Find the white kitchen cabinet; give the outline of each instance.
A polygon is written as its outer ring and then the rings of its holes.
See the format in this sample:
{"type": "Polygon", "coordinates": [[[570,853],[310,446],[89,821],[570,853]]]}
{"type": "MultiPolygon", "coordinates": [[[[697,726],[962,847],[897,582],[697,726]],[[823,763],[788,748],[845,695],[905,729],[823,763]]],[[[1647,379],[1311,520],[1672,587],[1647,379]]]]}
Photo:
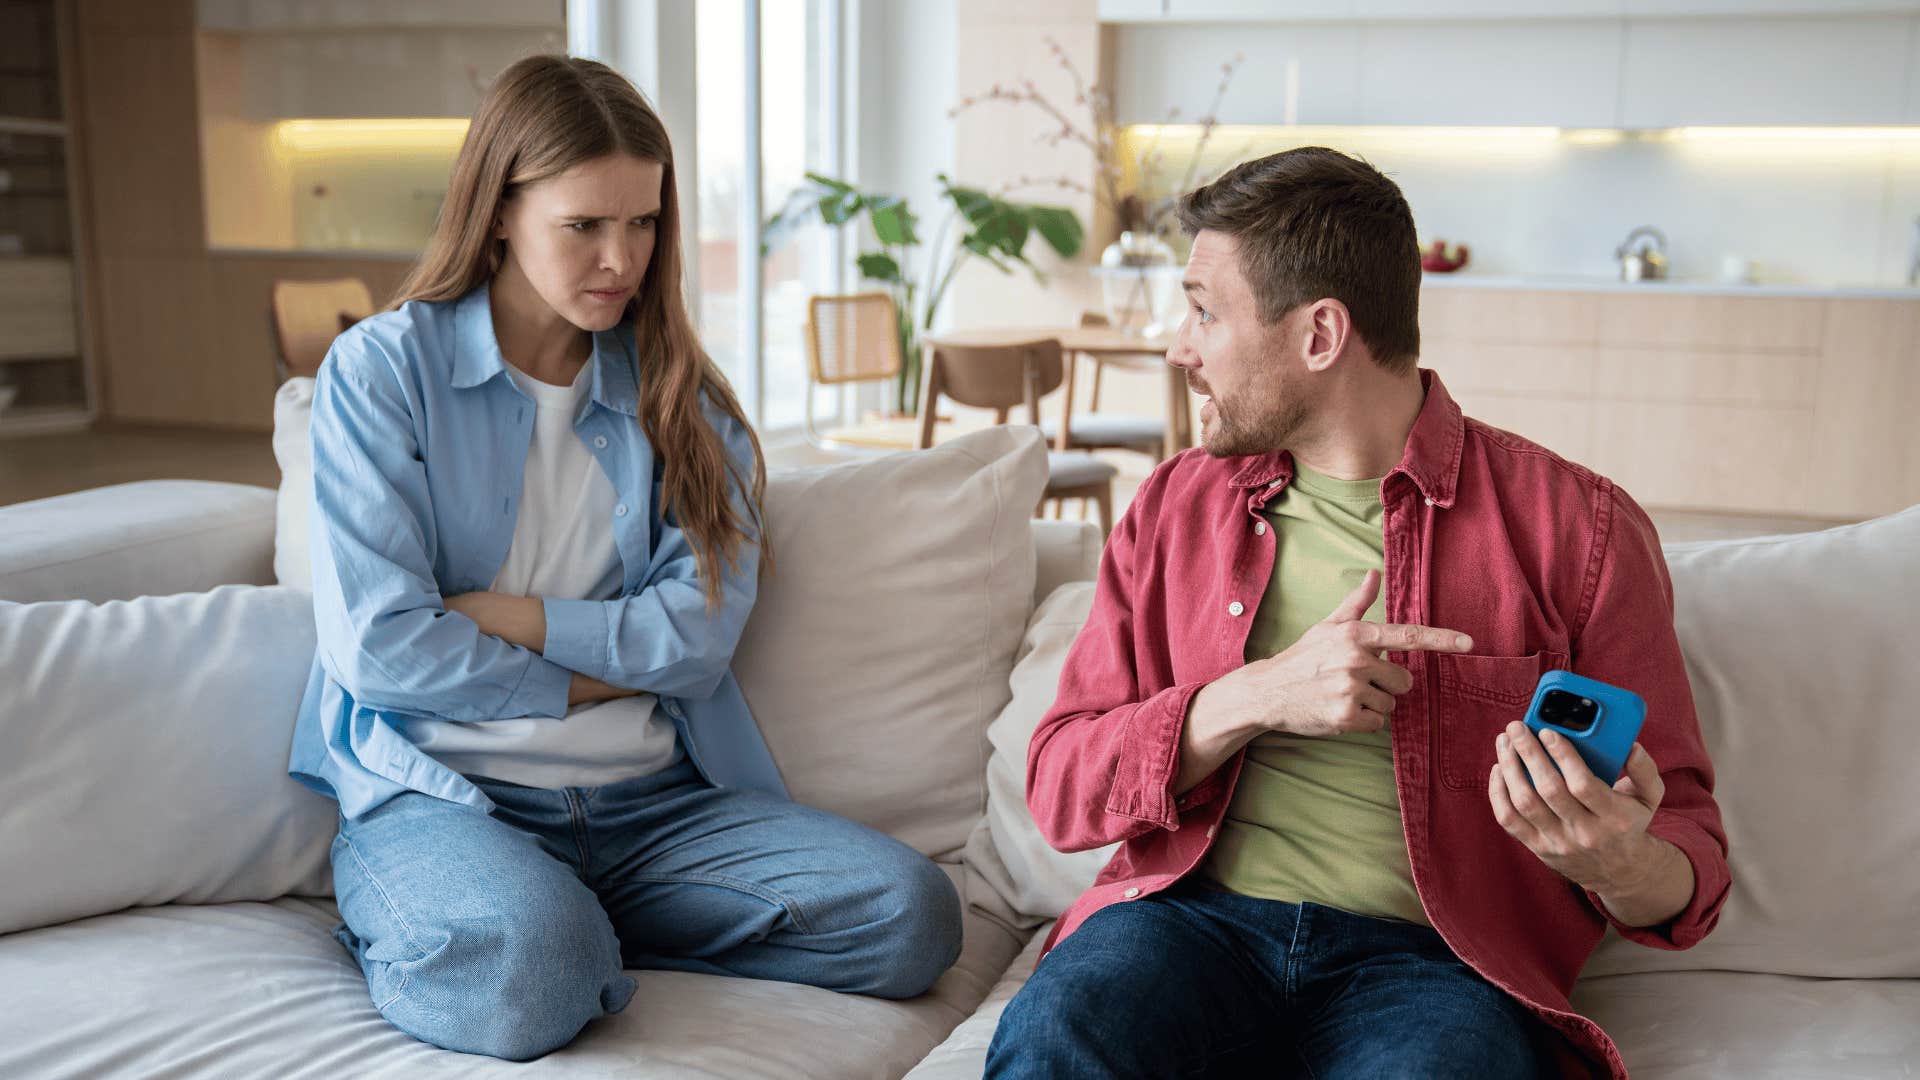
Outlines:
{"type": "Polygon", "coordinates": [[[1323,25],[1306,23],[1225,27],[1197,25],[1133,24],[1116,27],[1112,83],[1116,88],[1116,117],[1121,124],[1165,123],[1169,106],[1181,108],[1180,122],[1194,123],[1212,101],[1221,77],[1221,65],[1238,54],[1245,57],[1220,105],[1219,121],[1232,124],[1281,124],[1289,121],[1290,63],[1296,70],[1293,121],[1300,124],[1359,124],[1360,26],[1348,22],[1323,25]]]}
{"type": "Polygon", "coordinates": [[[1541,19],[1619,17],[1625,13],[1626,0],[1354,0],[1354,16],[1365,19],[1541,19]]]}
{"type": "Polygon", "coordinates": [[[1163,18],[1165,12],[1165,0],[1099,0],[1098,15],[1102,22],[1120,22],[1163,18]]]}
{"type": "Polygon", "coordinates": [[[1325,21],[1351,18],[1356,0],[1165,0],[1166,18],[1173,21],[1325,21]]]}
{"type": "Polygon", "coordinates": [[[1756,16],[1805,15],[1822,16],[1856,14],[1897,14],[1920,13],[1920,0],[1624,0],[1625,14],[1633,17],[1756,16]]]}
{"type": "Polygon", "coordinates": [[[1890,125],[1904,122],[1908,87],[1910,19],[1896,16],[1861,16],[1841,18],[1633,20],[1627,21],[1618,126],[1629,128],[1729,125],[1890,125]]]}
{"type": "Polygon", "coordinates": [[[1619,20],[1576,21],[1407,22],[1366,24],[1360,30],[1360,123],[1382,125],[1462,124],[1612,127],[1616,113],[1623,30],[1619,20]]]}

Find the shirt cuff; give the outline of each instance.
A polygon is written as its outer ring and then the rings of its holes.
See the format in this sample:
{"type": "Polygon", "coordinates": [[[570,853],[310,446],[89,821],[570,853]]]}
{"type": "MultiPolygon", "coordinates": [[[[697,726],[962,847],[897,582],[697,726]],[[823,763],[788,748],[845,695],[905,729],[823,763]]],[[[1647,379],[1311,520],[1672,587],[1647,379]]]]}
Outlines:
{"type": "Polygon", "coordinates": [[[1180,747],[1190,702],[1205,684],[1197,682],[1169,688],[1138,704],[1126,719],[1120,760],[1106,812],[1149,822],[1170,830],[1178,828],[1178,803],[1171,790],[1178,773],[1180,747]]]}
{"type": "Polygon", "coordinates": [[[563,668],[604,680],[608,662],[609,615],[607,603],[596,601],[544,597],[543,604],[546,626],[545,642],[541,653],[546,659],[563,668]]]}
{"type": "Polygon", "coordinates": [[[563,718],[567,715],[572,672],[530,651],[528,665],[500,712],[501,717],[512,718],[527,716],[563,718]]]}
{"type": "Polygon", "coordinates": [[[1668,950],[1687,950],[1706,937],[1717,923],[1719,913],[1730,887],[1730,873],[1719,844],[1694,822],[1677,814],[1656,814],[1648,828],[1650,834],[1675,845],[1691,864],[1695,878],[1693,894],[1686,907],[1668,922],[1644,927],[1628,926],[1615,917],[1595,891],[1586,890],[1590,903],[1626,939],[1645,946],[1668,950]]]}

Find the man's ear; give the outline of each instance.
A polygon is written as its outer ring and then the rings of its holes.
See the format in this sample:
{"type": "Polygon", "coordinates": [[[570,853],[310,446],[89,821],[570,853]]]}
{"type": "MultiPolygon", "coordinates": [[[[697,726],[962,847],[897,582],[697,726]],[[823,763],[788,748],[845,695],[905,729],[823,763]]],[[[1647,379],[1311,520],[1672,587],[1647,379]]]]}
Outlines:
{"type": "Polygon", "coordinates": [[[1301,333],[1304,362],[1310,371],[1323,371],[1332,366],[1344,351],[1352,333],[1350,312],[1341,301],[1331,298],[1323,298],[1312,303],[1303,310],[1301,333]]]}

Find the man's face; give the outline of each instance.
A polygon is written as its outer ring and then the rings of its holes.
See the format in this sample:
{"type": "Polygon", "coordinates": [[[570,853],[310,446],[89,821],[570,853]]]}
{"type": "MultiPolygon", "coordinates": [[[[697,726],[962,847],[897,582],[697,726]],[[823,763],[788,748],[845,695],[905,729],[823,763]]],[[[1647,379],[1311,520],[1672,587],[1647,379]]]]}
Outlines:
{"type": "Polygon", "coordinates": [[[1213,457],[1252,455],[1286,447],[1312,415],[1299,349],[1288,346],[1301,340],[1293,327],[1299,312],[1291,312],[1275,325],[1262,324],[1254,297],[1240,266],[1237,241],[1230,235],[1204,229],[1196,235],[1184,279],[1188,310],[1167,361],[1186,372],[1190,387],[1209,399],[1201,411],[1201,445],[1213,457]]]}

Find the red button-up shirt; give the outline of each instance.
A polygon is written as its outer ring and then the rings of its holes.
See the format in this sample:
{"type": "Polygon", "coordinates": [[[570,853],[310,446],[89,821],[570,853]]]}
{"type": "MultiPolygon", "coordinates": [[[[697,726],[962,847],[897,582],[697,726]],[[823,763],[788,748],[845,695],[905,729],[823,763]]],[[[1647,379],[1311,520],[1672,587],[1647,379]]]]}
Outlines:
{"type": "MultiPolygon", "coordinates": [[[[1389,651],[1386,658],[1409,669],[1414,687],[1397,699],[1392,725],[1394,771],[1414,882],[1430,922],[1460,958],[1567,1038],[1563,1067],[1628,1075],[1615,1046],[1596,1024],[1572,1011],[1567,995],[1610,921],[1630,940],[1658,948],[1686,949],[1711,932],[1730,885],[1726,843],[1673,619],[1672,589],[1655,528],[1635,501],[1611,481],[1513,434],[1464,417],[1434,371],[1420,369],[1426,396],[1400,462],[1382,481],[1385,620],[1461,630],[1474,640],[1472,654],[1389,651]],[[1648,828],[1690,859],[1697,884],[1688,906],[1665,926],[1622,926],[1597,899],[1544,865],[1495,821],[1486,792],[1499,731],[1523,715],[1541,673],[1562,668],[1638,692],[1649,710],[1639,738],[1661,770],[1666,795],[1648,828]]],[[[1100,907],[1153,894],[1194,870],[1204,859],[1230,801],[1244,752],[1183,796],[1172,792],[1189,701],[1201,687],[1243,664],[1245,641],[1277,556],[1273,530],[1255,528],[1260,507],[1286,487],[1293,473],[1288,452],[1220,460],[1194,449],[1164,464],[1143,485],[1105,547],[1091,615],[1068,655],[1055,704],[1037,728],[1028,759],[1028,801],[1044,837],[1060,851],[1124,842],[1093,884],[1057,922],[1049,950],[1100,907]]]]}

